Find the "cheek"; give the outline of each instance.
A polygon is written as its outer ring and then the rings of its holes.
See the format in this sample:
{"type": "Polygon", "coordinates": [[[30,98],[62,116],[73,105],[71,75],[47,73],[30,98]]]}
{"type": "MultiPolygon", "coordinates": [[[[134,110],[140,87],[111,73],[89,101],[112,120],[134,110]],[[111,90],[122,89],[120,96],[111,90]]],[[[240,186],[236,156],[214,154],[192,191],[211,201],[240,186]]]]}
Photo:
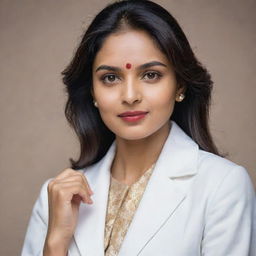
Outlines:
{"type": "Polygon", "coordinates": [[[118,109],[117,105],[119,98],[117,94],[110,90],[99,88],[101,89],[95,90],[95,98],[98,104],[98,110],[101,118],[103,122],[108,128],[110,130],[114,133],[118,133],[118,130],[116,130],[116,126],[115,124],[116,120],[116,116],[119,109],[118,109]]]}
{"type": "Polygon", "coordinates": [[[102,112],[108,111],[109,109],[113,109],[113,105],[117,102],[117,94],[110,88],[104,88],[101,86],[95,85],[94,88],[94,96],[102,112]]]}
{"type": "Polygon", "coordinates": [[[151,93],[147,93],[147,99],[151,106],[152,105],[155,109],[162,110],[166,110],[167,112],[171,110],[169,109],[172,108],[175,102],[175,98],[176,94],[175,93],[175,89],[171,87],[167,86],[166,87],[164,90],[163,88],[158,90],[152,91],[151,93]]]}

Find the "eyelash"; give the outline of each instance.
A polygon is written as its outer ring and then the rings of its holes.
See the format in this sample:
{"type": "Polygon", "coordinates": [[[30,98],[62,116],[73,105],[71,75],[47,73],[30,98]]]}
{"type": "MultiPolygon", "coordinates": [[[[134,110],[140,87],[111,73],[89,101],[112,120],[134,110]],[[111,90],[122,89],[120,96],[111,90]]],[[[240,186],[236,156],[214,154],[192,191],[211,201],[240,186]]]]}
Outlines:
{"type": "MultiPolygon", "coordinates": [[[[161,73],[154,71],[150,71],[146,72],[143,76],[144,77],[149,74],[154,74],[154,75],[158,77],[156,78],[150,79],[146,79],[149,80],[156,81],[160,79],[163,75],[161,73]]],[[[109,76],[114,76],[115,78],[118,77],[116,74],[114,74],[110,73],[112,74],[107,74],[103,75],[100,79],[103,83],[108,84],[112,84],[116,82],[107,82],[106,79],[107,78],[111,77],[109,76]]]]}

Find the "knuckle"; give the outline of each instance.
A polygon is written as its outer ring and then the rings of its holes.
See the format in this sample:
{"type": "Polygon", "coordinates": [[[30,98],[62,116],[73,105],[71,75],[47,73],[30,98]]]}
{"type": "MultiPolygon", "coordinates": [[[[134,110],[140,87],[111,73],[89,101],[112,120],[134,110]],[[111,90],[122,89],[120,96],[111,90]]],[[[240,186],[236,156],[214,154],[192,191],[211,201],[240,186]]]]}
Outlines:
{"type": "Polygon", "coordinates": [[[79,174],[79,178],[83,183],[84,181],[84,176],[81,174],[79,174]]]}
{"type": "Polygon", "coordinates": [[[55,188],[56,184],[55,180],[51,180],[53,181],[50,181],[47,188],[48,192],[50,192],[54,191],[54,186],[55,188]]]}
{"type": "Polygon", "coordinates": [[[81,172],[75,171],[76,175],[79,177],[83,177],[83,174],[79,173],[81,172]]]}
{"type": "Polygon", "coordinates": [[[54,193],[58,192],[59,188],[59,184],[57,183],[53,183],[51,187],[51,191],[54,193]]]}
{"type": "Polygon", "coordinates": [[[48,184],[47,188],[48,186],[48,190],[51,189],[52,185],[53,187],[54,181],[55,180],[51,180],[48,184]]]}
{"type": "Polygon", "coordinates": [[[77,173],[75,176],[76,180],[80,182],[84,182],[84,180],[83,176],[77,173]]]}
{"type": "Polygon", "coordinates": [[[74,170],[70,168],[67,168],[63,171],[68,174],[70,173],[71,174],[75,172],[74,170]]]}

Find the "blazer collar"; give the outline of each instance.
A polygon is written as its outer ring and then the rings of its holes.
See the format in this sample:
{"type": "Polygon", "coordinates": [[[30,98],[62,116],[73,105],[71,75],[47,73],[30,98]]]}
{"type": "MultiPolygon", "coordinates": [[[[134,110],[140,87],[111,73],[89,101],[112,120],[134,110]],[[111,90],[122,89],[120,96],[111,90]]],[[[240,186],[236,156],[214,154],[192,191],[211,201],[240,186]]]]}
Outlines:
{"type": "MultiPolygon", "coordinates": [[[[125,238],[120,249],[120,255],[138,255],[165,223],[167,219],[169,219],[185,198],[188,188],[188,183],[176,182],[177,179],[186,177],[188,178],[194,176],[197,171],[197,167],[198,145],[173,121],[171,121],[171,129],[157,161],[152,174],[125,238]]],[[[75,241],[80,251],[81,255],[104,255],[104,238],[105,220],[108,198],[108,192],[110,181],[110,168],[116,152],[116,142],[114,141],[104,157],[97,163],[85,169],[85,174],[94,193],[92,198],[94,202],[93,205],[81,204],[79,214],[78,222],[76,231],[74,235],[75,241]]]]}

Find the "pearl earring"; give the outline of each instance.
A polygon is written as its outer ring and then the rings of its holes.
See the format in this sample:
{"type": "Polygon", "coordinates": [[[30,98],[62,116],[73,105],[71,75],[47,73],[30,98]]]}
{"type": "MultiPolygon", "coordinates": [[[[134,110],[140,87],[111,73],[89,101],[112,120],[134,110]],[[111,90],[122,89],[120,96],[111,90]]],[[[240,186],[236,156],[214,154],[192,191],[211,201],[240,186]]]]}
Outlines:
{"type": "Polygon", "coordinates": [[[95,107],[98,107],[98,105],[96,101],[93,101],[95,107]]]}
{"type": "Polygon", "coordinates": [[[178,101],[181,102],[185,97],[185,96],[182,92],[179,96],[178,101]]]}

